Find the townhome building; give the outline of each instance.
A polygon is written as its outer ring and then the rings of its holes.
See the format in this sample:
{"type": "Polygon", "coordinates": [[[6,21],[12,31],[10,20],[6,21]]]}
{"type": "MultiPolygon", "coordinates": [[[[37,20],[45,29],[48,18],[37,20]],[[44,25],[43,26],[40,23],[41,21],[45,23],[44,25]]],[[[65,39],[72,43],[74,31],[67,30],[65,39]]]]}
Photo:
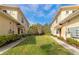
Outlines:
{"type": "Polygon", "coordinates": [[[53,35],[56,35],[64,38],[64,39],[68,38],[72,38],[70,37],[78,39],[79,37],[79,6],[64,6],[62,7],[61,7],[55,16],[53,21],[51,25],[51,31],[53,35]]]}
{"type": "Polygon", "coordinates": [[[18,6],[14,6],[4,5],[0,5],[0,35],[4,35],[13,34],[23,34],[28,33],[25,31],[27,31],[29,27],[29,23],[21,10],[18,6]]]}

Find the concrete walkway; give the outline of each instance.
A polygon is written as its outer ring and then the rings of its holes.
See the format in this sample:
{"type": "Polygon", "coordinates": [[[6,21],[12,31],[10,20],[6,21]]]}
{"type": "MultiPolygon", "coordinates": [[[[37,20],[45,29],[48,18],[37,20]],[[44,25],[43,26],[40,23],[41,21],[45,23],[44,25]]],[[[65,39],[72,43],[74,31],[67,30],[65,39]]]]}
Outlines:
{"type": "Polygon", "coordinates": [[[0,54],[2,54],[13,47],[25,40],[25,38],[21,38],[23,39],[18,40],[15,42],[14,42],[2,47],[0,47],[0,54]]]}
{"type": "Polygon", "coordinates": [[[79,55],[79,49],[76,48],[60,40],[52,36],[50,37],[57,42],[62,46],[67,49],[73,54],[75,55],[79,55]]]}

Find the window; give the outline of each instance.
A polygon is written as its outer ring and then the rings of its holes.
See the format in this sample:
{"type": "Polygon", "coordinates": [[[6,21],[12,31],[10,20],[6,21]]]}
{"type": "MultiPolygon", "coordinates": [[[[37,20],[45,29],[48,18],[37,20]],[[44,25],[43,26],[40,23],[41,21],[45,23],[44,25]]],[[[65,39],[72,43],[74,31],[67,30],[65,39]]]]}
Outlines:
{"type": "Polygon", "coordinates": [[[73,13],[77,10],[73,10],[72,13],[73,13]]]}
{"type": "Polygon", "coordinates": [[[20,28],[18,28],[18,34],[20,34],[20,28]]]}
{"type": "Polygon", "coordinates": [[[66,11],[66,14],[70,13],[68,12],[70,11],[66,11]]]}
{"type": "Polygon", "coordinates": [[[11,25],[11,22],[10,23],[11,25]]]}
{"type": "Polygon", "coordinates": [[[3,10],[3,12],[7,13],[7,10],[3,10]]]}
{"type": "Polygon", "coordinates": [[[14,34],[14,31],[10,29],[9,32],[9,34],[14,34]]]}
{"type": "Polygon", "coordinates": [[[21,33],[23,33],[23,29],[21,29],[21,33]]]}
{"type": "Polygon", "coordinates": [[[56,30],[56,34],[58,34],[58,30],[56,30]]]}
{"type": "Polygon", "coordinates": [[[22,16],[21,22],[24,23],[24,18],[22,16]]]}
{"type": "Polygon", "coordinates": [[[56,24],[58,22],[57,18],[56,20],[56,24]]]}
{"type": "Polygon", "coordinates": [[[13,33],[12,32],[11,28],[9,31],[9,34],[13,33]]]}
{"type": "Polygon", "coordinates": [[[76,30],[76,36],[79,36],[79,30],[76,30]]]}
{"type": "Polygon", "coordinates": [[[69,35],[70,31],[68,27],[67,31],[68,30],[67,32],[69,35]]]}
{"type": "Polygon", "coordinates": [[[61,33],[61,29],[60,28],[56,30],[56,34],[60,34],[61,33]]]}

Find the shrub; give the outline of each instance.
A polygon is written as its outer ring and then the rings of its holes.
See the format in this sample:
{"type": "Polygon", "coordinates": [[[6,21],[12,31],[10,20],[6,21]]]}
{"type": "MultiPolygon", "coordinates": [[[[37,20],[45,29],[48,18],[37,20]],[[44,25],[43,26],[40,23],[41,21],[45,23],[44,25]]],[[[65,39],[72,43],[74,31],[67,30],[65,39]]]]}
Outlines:
{"type": "Polygon", "coordinates": [[[26,34],[21,34],[23,35],[19,35],[19,37],[26,37],[28,35],[26,34]]]}
{"type": "Polygon", "coordinates": [[[64,39],[63,37],[60,37],[56,35],[50,34],[55,37],[56,37],[61,40],[65,40],[64,39]]]}
{"type": "Polygon", "coordinates": [[[25,37],[25,35],[21,34],[23,35],[19,35],[15,34],[13,35],[1,36],[0,37],[0,46],[1,46],[8,43],[15,41],[21,38],[21,37],[25,37]]]}
{"type": "Polygon", "coordinates": [[[6,38],[6,36],[0,36],[0,46],[4,44],[4,42],[5,44],[7,40],[5,40],[6,38]]]}
{"type": "Polygon", "coordinates": [[[66,40],[68,44],[74,45],[73,44],[75,43],[73,38],[67,38],[66,40]]]}
{"type": "Polygon", "coordinates": [[[77,40],[76,45],[77,46],[79,47],[79,42],[77,40]]]}
{"type": "Polygon", "coordinates": [[[53,35],[51,36],[57,37],[57,35],[50,34],[53,35]]]}
{"type": "Polygon", "coordinates": [[[27,32],[28,35],[45,35],[43,34],[48,35],[50,35],[51,34],[50,27],[49,25],[45,24],[46,25],[36,24],[37,25],[33,24],[34,25],[30,26],[28,31],[27,32]]]}
{"type": "Polygon", "coordinates": [[[57,37],[58,39],[63,40],[65,39],[62,37],[57,37]]]}
{"type": "Polygon", "coordinates": [[[78,46],[79,48],[79,42],[76,40],[72,38],[67,38],[66,40],[68,44],[78,46]]]}

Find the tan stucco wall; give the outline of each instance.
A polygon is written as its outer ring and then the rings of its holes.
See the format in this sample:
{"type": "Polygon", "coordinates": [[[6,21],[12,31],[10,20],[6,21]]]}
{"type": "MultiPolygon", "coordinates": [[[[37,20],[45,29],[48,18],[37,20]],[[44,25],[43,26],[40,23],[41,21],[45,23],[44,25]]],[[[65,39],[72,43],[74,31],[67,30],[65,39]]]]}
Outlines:
{"type": "Polygon", "coordinates": [[[25,32],[28,30],[29,26],[29,25],[26,20],[22,12],[20,11],[18,11],[18,19],[23,26],[24,26],[25,32]],[[23,16],[24,20],[23,18],[24,23],[21,22],[23,16]]]}
{"type": "Polygon", "coordinates": [[[16,19],[18,19],[17,16],[17,12],[18,14],[17,10],[7,10],[7,11],[10,15],[16,19]]]}
{"type": "MultiPolygon", "coordinates": [[[[23,29],[24,31],[23,32],[25,31],[26,34],[26,30],[29,28],[29,24],[27,23],[26,19],[24,19],[24,23],[21,22],[23,16],[24,17],[24,16],[22,12],[19,8],[15,7],[14,8],[12,7],[13,8],[5,6],[4,7],[2,6],[2,7],[0,6],[0,11],[7,10],[7,13],[4,12],[7,15],[7,14],[10,14],[10,15],[8,15],[8,16],[10,16],[9,18],[6,16],[5,15],[2,15],[0,14],[0,35],[6,35],[9,34],[9,31],[10,29],[14,31],[14,34],[18,34],[18,29],[17,28],[20,27],[20,29],[23,29]],[[17,26],[17,23],[19,23],[21,25],[17,26]],[[11,17],[11,16],[13,16],[11,17]],[[17,21],[15,22],[15,21],[17,21]],[[10,23],[12,23],[10,24],[10,23]],[[13,17],[13,18],[12,18],[13,17]],[[12,20],[11,20],[12,19],[12,20]]],[[[21,33],[20,34],[21,34],[21,33]]]]}
{"type": "Polygon", "coordinates": [[[1,7],[0,8],[1,11],[6,10],[8,14],[9,14],[16,19],[17,19],[17,14],[18,10],[16,9],[14,9],[1,7]]]}
{"type": "Polygon", "coordinates": [[[59,22],[60,22],[70,15],[71,14],[73,10],[63,10],[65,11],[61,11],[60,15],[58,17],[59,22]],[[66,11],[68,11],[68,14],[66,14],[66,11]]]}
{"type": "Polygon", "coordinates": [[[74,9],[75,11],[78,11],[79,10],[78,8],[79,6],[74,8],[75,7],[71,8],[70,7],[68,8],[68,5],[67,8],[63,10],[63,9],[60,9],[60,12],[59,13],[57,13],[57,16],[55,16],[54,22],[52,23],[52,25],[51,25],[51,32],[52,32],[52,34],[56,34],[57,35],[56,33],[57,28],[61,28],[61,35],[62,37],[67,38],[67,37],[70,37],[71,35],[67,33],[68,28],[72,28],[72,27],[79,27],[79,15],[71,19],[71,21],[67,22],[64,23],[61,27],[59,27],[59,23],[63,20],[65,20],[65,18],[68,18],[68,17],[70,14],[73,14],[74,9]],[[67,14],[66,11],[70,12],[67,14]],[[56,23],[56,20],[57,20],[57,23],[56,23]],[[66,35],[66,33],[68,34],[66,35]],[[58,25],[57,24],[58,24],[58,25]],[[57,25],[57,26],[56,25],[57,25]]]}
{"type": "Polygon", "coordinates": [[[79,27],[79,15],[74,18],[70,20],[72,21],[68,22],[67,22],[64,24],[63,25],[61,29],[62,29],[61,34],[65,39],[67,37],[65,35],[68,28],[77,27],[79,27]]]}
{"type": "Polygon", "coordinates": [[[10,30],[14,30],[14,33],[17,34],[17,27],[15,22],[8,18],[4,16],[3,17],[0,13],[0,35],[5,35],[9,34],[9,30],[12,29],[10,30]]]}

